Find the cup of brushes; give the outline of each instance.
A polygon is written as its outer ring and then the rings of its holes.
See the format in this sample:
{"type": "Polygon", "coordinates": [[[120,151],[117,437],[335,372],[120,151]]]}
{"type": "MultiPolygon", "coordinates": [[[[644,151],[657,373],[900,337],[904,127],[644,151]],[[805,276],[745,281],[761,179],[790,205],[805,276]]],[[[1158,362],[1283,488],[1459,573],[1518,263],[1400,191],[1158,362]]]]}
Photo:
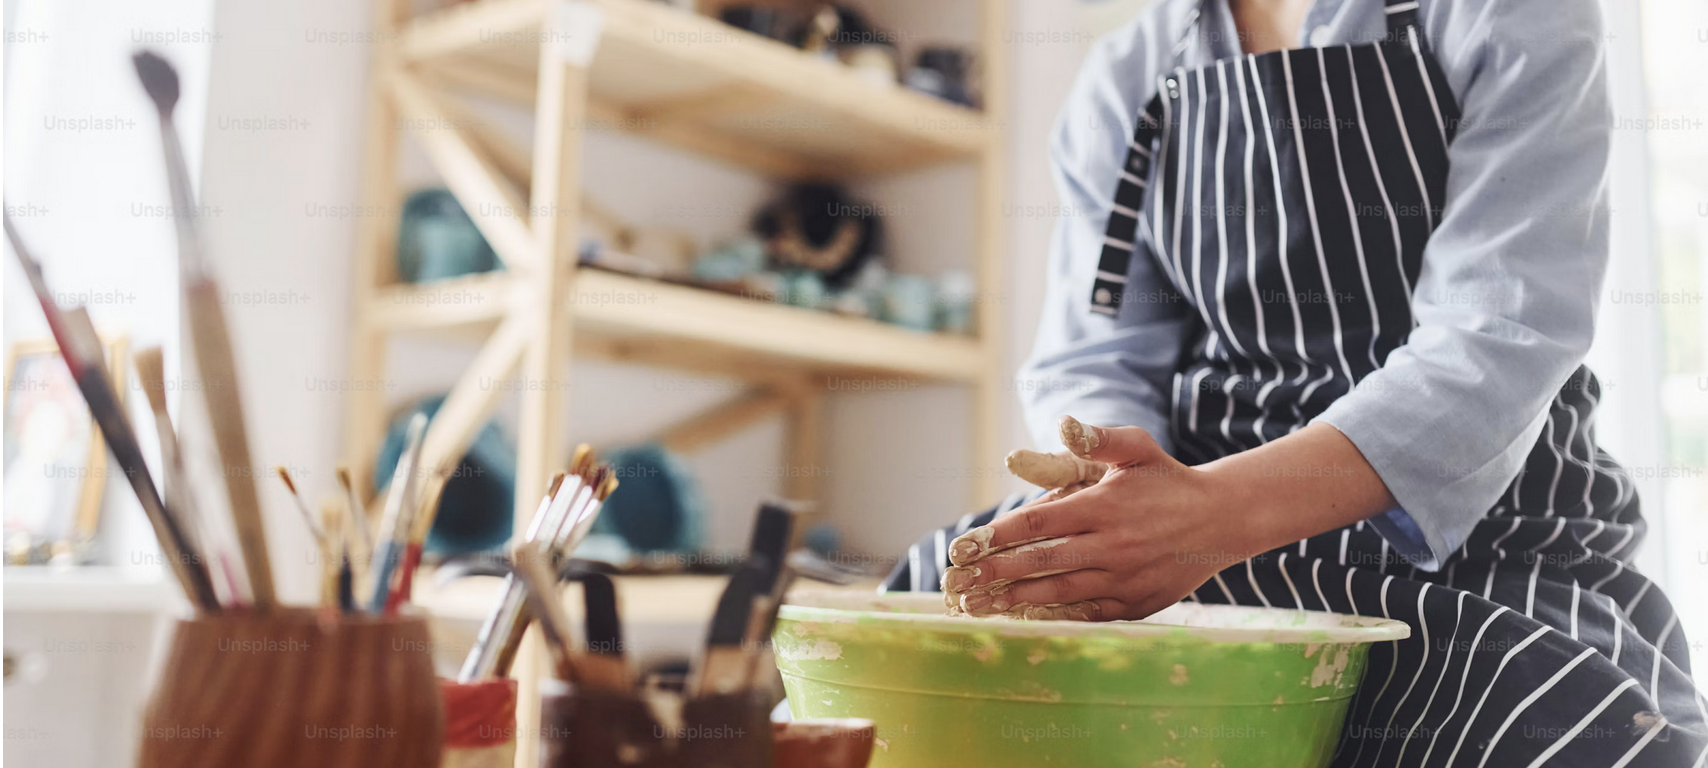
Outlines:
{"type": "MultiPolygon", "coordinates": [[[[624,660],[614,588],[606,576],[582,576],[587,622],[583,644],[573,643],[550,563],[574,551],[617,482],[583,445],[568,475],[557,477],[514,555],[512,573],[457,681],[435,679],[425,619],[404,608],[448,470],[421,458],[426,417],[413,419],[406,448],[393,474],[378,535],[373,535],[347,469],[338,470],[345,501],[314,519],[286,470],[278,471],[318,545],[323,565],[318,609],[278,604],[249,449],[233,351],[216,281],[204,260],[187,169],[172,118],[179,92],[177,74],[163,58],[144,51],[132,61],[157,110],[175,219],[190,350],[203,376],[224,385],[203,389],[231,519],[199,515],[181,460],[187,454],[164,403],[163,368],[158,350],[145,351],[140,367],[160,442],[164,498],[114,391],[87,309],[61,307],[8,216],[4,228],[65,360],[108,446],[132,487],[195,614],[177,623],[160,680],[147,705],[138,763],[142,768],[439,765],[447,734],[443,700],[455,704],[458,735],[468,723],[503,723],[515,706],[514,688],[503,682],[529,620],[540,622],[559,681],[547,694],[541,715],[547,766],[769,766],[773,757],[768,703],[758,682],[771,672],[767,641],[789,579],[785,561],[793,516],[778,506],[761,509],[748,562],[730,581],[719,603],[705,651],[685,684],[637,686],[624,660]]],[[[507,739],[453,745],[499,765],[507,739]]]]}
{"type": "MultiPolygon", "coordinates": [[[[481,626],[477,639],[456,679],[441,681],[448,721],[445,768],[509,767],[514,764],[516,688],[508,676],[529,620],[525,607],[523,583],[513,570],[504,577],[499,600],[481,626]]],[[[570,472],[556,474],[530,523],[519,547],[553,561],[565,560],[591,529],[605,500],[618,486],[610,467],[596,463],[590,446],[580,445],[573,456],[570,472]]],[[[600,627],[616,627],[614,590],[607,577],[599,576],[600,584],[589,583],[588,588],[608,610],[601,614],[600,627]]],[[[553,572],[543,577],[548,583],[557,581],[553,572]]]]}
{"type": "Polygon", "coordinates": [[[581,574],[585,625],[578,637],[564,612],[550,549],[535,542],[524,542],[513,551],[511,584],[519,587],[529,616],[540,625],[556,676],[542,685],[542,765],[550,768],[657,767],[710,768],[763,768],[773,765],[772,727],[769,722],[770,701],[764,685],[769,676],[768,640],[782,596],[790,581],[785,560],[793,528],[793,513],[768,504],[759,513],[747,562],[732,576],[717,606],[705,649],[686,681],[637,680],[626,663],[615,593],[609,579],[601,574],[581,574]]]}
{"type": "MultiPolygon", "coordinates": [[[[229,517],[200,514],[184,471],[185,448],[166,409],[162,360],[158,349],[144,350],[137,360],[160,444],[164,497],[116,393],[88,312],[81,306],[62,307],[47,285],[39,263],[8,216],[4,228],[76,385],[152,527],[165,559],[196,614],[177,623],[156,688],[147,704],[138,764],[146,768],[313,766],[438,765],[445,723],[424,619],[402,608],[419,548],[415,533],[429,526],[433,507],[415,502],[422,494],[415,466],[399,467],[387,511],[410,535],[396,534],[379,548],[387,568],[363,568],[370,555],[366,518],[354,497],[342,524],[335,510],[317,523],[297,501],[327,563],[320,608],[282,606],[277,599],[241,404],[236,361],[220,299],[221,291],[203,255],[187,168],[172,117],[180,91],[176,72],[163,58],[145,51],[132,58],[138,75],[157,111],[176,228],[181,288],[191,351],[203,378],[223,385],[203,389],[229,517]],[[372,597],[363,605],[355,598],[364,587],[372,597]]],[[[444,480],[436,467],[425,497],[444,480]]]]}

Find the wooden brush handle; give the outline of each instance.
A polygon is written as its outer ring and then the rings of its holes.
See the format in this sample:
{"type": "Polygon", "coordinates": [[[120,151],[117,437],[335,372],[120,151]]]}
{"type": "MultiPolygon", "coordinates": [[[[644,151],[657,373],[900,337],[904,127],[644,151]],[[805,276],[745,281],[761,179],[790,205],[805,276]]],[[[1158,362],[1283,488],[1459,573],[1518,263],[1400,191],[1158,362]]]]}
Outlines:
{"type": "Polygon", "coordinates": [[[269,551],[254,478],[257,469],[251,459],[230,336],[219,302],[216,285],[209,280],[197,280],[184,288],[192,340],[197,356],[197,365],[202,375],[215,443],[225,469],[225,480],[231,512],[257,609],[265,611],[273,607],[276,601],[269,551]]]}

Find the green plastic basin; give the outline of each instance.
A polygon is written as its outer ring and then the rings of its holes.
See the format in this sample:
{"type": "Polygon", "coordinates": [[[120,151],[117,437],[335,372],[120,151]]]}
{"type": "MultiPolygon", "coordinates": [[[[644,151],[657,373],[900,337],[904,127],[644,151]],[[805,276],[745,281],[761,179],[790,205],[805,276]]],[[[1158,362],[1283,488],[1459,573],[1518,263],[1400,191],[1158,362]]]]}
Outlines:
{"type": "Polygon", "coordinates": [[[794,718],[867,718],[878,727],[874,768],[942,768],[958,765],[998,768],[1047,765],[1170,768],[1316,768],[1329,764],[1351,699],[1364,673],[1369,644],[1406,638],[1410,627],[1395,621],[1307,611],[1179,604],[1143,621],[1098,623],[994,620],[944,616],[940,594],[824,592],[794,595],[782,609],[774,636],[776,655],[794,718]]]}

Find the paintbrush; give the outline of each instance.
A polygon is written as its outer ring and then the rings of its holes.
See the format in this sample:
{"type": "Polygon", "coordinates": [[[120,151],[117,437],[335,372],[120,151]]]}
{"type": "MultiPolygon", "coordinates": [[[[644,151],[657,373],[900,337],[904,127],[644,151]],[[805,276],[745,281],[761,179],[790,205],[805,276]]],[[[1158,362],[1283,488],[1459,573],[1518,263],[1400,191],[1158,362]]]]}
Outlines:
{"type": "Polygon", "coordinates": [[[408,424],[402,452],[394,469],[374,556],[372,590],[367,609],[376,614],[384,612],[388,602],[392,576],[402,557],[408,530],[407,508],[409,500],[411,480],[416,474],[416,467],[428,419],[424,414],[416,413],[408,424]]]}
{"type": "Polygon", "coordinates": [[[689,696],[696,698],[712,695],[736,693],[746,689],[751,677],[750,655],[745,645],[746,636],[754,611],[759,587],[764,577],[761,566],[749,562],[733,574],[720,598],[709,630],[705,649],[695,665],[689,680],[689,696]]]}
{"type": "MultiPolygon", "coordinates": [[[[500,636],[506,626],[519,620],[522,602],[519,584],[513,574],[505,574],[500,592],[501,597],[483,623],[458,675],[458,682],[466,684],[490,674],[489,666],[496,656],[496,645],[502,641],[500,636]]],[[[534,542],[565,480],[564,472],[553,477],[552,486],[540,503],[532,519],[524,542],[534,542]]]]}
{"type": "Polygon", "coordinates": [[[341,612],[348,615],[358,611],[355,598],[355,576],[349,547],[354,543],[346,528],[334,537],[338,540],[340,563],[338,574],[338,605],[341,612]]]}
{"type": "Polygon", "coordinates": [[[437,507],[439,495],[448,479],[443,470],[435,470],[433,477],[425,481],[413,480],[408,498],[408,531],[402,564],[399,569],[398,586],[389,596],[386,611],[392,614],[411,597],[414,574],[420,564],[427,536],[430,531],[433,514],[437,507]],[[420,491],[424,486],[428,489],[425,494],[420,491]]]}
{"type": "MultiPolygon", "coordinates": [[[[589,473],[576,477],[577,485],[571,489],[573,500],[568,507],[554,507],[540,535],[540,542],[554,558],[565,558],[565,546],[577,520],[585,519],[590,506],[594,507],[592,514],[596,514],[597,490],[609,483],[610,467],[600,465],[583,471],[589,473]]],[[[522,637],[519,623],[513,621],[497,647],[496,656],[491,665],[492,674],[506,676],[519,650],[522,637]]]]}
{"type": "MultiPolygon", "coordinates": [[[[478,677],[502,677],[507,675],[520,646],[526,623],[520,584],[506,581],[506,589],[501,598],[498,623],[479,663],[478,677]]],[[[531,523],[526,543],[537,544],[551,553],[551,535],[571,513],[570,508],[586,485],[586,478],[571,474],[559,489],[536,531],[531,523]]]]}
{"type": "Polygon", "coordinates": [[[177,235],[183,297],[196,364],[208,386],[204,387],[215,446],[225,469],[224,479],[238,539],[258,610],[268,610],[275,604],[275,590],[246,431],[232,343],[221,305],[218,286],[207,269],[196,222],[197,212],[180,141],[172,117],[180,92],[178,75],[165,59],[145,50],[132,56],[140,81],[157,109],[177,235]]]}
{"type": "Polygon", "coordinates": [[[591,531],[596,522],[603,503],[619,485],[614,473],[607,467],[601,467],[590,481],[587,493],[587,500],[573,520],[566,523],[554,540],[554,550],[567,559],[571,557],[580,544],[591,531]]]}
{"type": "Polygon", "coordinates": [[[200,517],[195,508],[175,431],[166,403],[162,349],[156,345],[140,349],[134,356],[139,385],[143,389],[154,416],[165,486],[164,497],[166,507],[174,512],[184,529],[185,536],[192,546],[203,549],[206,542],[201,540],[199,533],[200,517]]]}
{"type": "MultiPolygon", "coordinates": [[[[342,557],[341,548],[337,537],[332,535],[318,536],[317,541],[321,559],[320,602],[322,608],[336,609],[341,607],[340,596],[342,578],[346,571],[348,561],[342,557]]],[[[338,518],[341,506],[328,502],[321,506],[321,529],[330,532],[338,531],[340,524],[338,518]]]]}
{"type": "Polygon", "coordinates": [[[560,599],[550,554],[538,542],[522,544],[513,549],[511,556],[512,573],[517,576],[524,588],[527,607],[541,628],[546,640],[560,678],[576,682],[581,682],[570,642],[571,628],[560,599]]]}
{"type": "Polygon", "coordinates": [[[165,505],[149,471],[134,432],[113,390],[104,359],[104,349],[84,308],[62,310],[53,299],[37,263],[6,216],[3,228],[38,300],[67,367],[84,398],[111,454],[127,477],[186,596],[201,610],[216,614],[220,607],[203,559],[175,512],[165,505]]]}
{"type": "MultiPolygon", "coordinates": [[[[317,524],[304,499],[301,495],[287,468],[281,464],[274,467],[275,473],[287,489],[301,517],[318,544],[324,547],[327,543],[327,533],[329,529],[323,524],[317,524]]],[[[323,519],[327,516],[323,508],[323,519]]]]}
{"type": "Polygon", "coordinates": [[[143,388],[154,415],[165,485],[164,495],[166,508],[174,513],[191,545],[202,554],[200,569],[206,572],[217,597],[220,585],[225,587],[225,600],[221,603],[233,607],[248,604],[248,599],[219,543],[224,533],[214,530],[213,521],[201,516],[190,488],[182,450],[167,408],[162,349],[156,345],[138,351],[135,356],[139,385],[143,388]],[[217,568],[222,579],[217,582],[212,576],[217,568]]]}
{"type": "Polygon", "coordinates": [[[337,479],[345,494],[348,511],[346,522],[349,528],[355,532],[355,537],[347,542],[347,552],[350,547],[359,548],[351,557],[352,562],[359,565],[359,569],[365,573],[373,555],[373,538],[370,528],[366,509],[357,493],[348,467],[341,466],[336,469],[337,479]]]}
{"type": "Polygon", "coordinates": [[[633,682],[624,657],[620,615],[614,585],[610,577],[603,574],[590,572],[580,576],[583,592],[586,651],[576,655],[575,661],[583,684],[589,688],[617,692],[626,692],[632,688],[633,682]]]}

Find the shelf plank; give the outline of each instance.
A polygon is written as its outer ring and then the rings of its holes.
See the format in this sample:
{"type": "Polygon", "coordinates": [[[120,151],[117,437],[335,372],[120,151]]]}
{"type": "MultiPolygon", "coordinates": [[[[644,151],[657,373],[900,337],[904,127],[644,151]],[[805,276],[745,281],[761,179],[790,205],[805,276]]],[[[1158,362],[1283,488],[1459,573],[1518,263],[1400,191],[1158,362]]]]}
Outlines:
{"type": "Polygon", "coordinates": [[[594,270],[583,270],[578,274],[571,298],[577,320],[589,332],[605,331],[669,338],[687,348],[711,345],[749,352],[786,363],[833,372],[843,371],[878,372],[953,381],[971,381],[987,375],[990,368],[981,347],[972,339],[941,334],[917,332],[863,318],[852,318],[594,270]]]}
{"type": "Polygon", "coordinates": [[[510,310],[513,279],[508,273],[492,272],[419,284],[399,284],[378,289],[371,300],[365,303],[366,321],[370,326],[393,330],[422,330],[459,327],[497,322],[510,310]]]}
{"type": "MultiPolygon", "coordinates": [[[[982,113],[886,83],[874,82],[844,66],[703,16],[645,0],[594,0],[605,12],[603,30],[590,73],[590,92],[605,116],[591,122],[642,135],[769,175],[799,178],[834,178],[909,170],[938,163],[974,159],[989,149],[989,130],[982,113]]],[[[462,85],[514,99],[532,92],[542,44],[572,38],[579,31],[550,28],[551,4],[542,0],[481,0],[419,17],[403,29],[398,48],[406,60],[429,67],[462,85]],[[483,76],[457,78],[458,70],[483,76]]]]}
{"type": "MultiPolygon", "coordinates": [[[[684,363],[701,363],[713,358],[729,359],[732,366],[767,365],[830,375],[855,373],[967,383],[983,379],[991,369],[985,350],[972,338],[913,331],[868,319],[847,317],[592,269],[577,270],[569,295],[576,336],[639,343],[649,350],[653,359],[680,357],[684,363]]],[[[438,329],[491,323],[505,316],[513,277],[502,273],[471,276],[419,286],[401,285],[382,289],[370,304],[373,314],[368,321],[395,331],[438,329]]]]}

